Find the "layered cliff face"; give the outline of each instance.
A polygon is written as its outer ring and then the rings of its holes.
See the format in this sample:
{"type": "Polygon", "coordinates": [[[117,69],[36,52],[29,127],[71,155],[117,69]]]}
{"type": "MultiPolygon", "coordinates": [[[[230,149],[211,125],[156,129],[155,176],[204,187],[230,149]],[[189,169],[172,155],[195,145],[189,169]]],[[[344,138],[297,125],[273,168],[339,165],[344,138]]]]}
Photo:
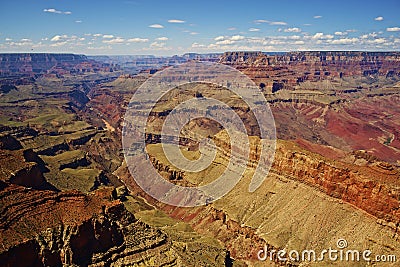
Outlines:
{"type": "MultiPolygon", "coordinates": [[[[113,200],[112,188],[97,190],[93,194],[86,195],[76,191],[57,192],[37,190],[8,183],[1,182],[0,200],[2,209],[0,223],[2,249],[0,253],[1,262],[5,266],[57,266],[61,265],[118,266],[124,265],[137,266],[224,266],[229,256],[221,245],[209,238],[205,239],[192,231],[190,227],[169,220],[170,227],[165,229],[165,217],[152,215],[150,221],[159,218],[160,222],[155,226],[150,226],[138,220],[130,213],[126,211],[122,203],[118,200],[113,200]],[[201,248],[201,254],[196,252],[201,248]]],[[[137,198],[134,205],[145,206],[145,203],[137,198]]],[[[146,221],[146,216],[140,213],[139,217],[146,221]]],[[[151,211],[152,207],[145,207],[151,211]]]]}
{"type": "Polygon", "coordinates": [[[220,62],[224,64],[253,67],[273,66],[276,67],[282,66],[286,67],[296,65],[301,65],[306,66],[311,64],[315,68],[325,68],[324,72],[317,74],[322,76],[337,75],[337,73],[323,73],[330,69],[341,70],[338,74],[346,75],[350,74],[367,75],[374,74],[387,75],[389,70],[395,70],[388,75],[398,75],[400,58],[400,53],[396,52],[374,52],[340,51],[306,51],[302,52],[294,52],[282,53],[278,55],[268,55],[261,52],[226,52],[220,57],[220,62]]]}
{"type": "Polygon", "coordinates": [[[31,153],[36,158],[38,158],[36,154],[30,150],[22,151],[15,151],[0,150],[0,158],[3,165],[0,169],[0,179],[5,182],[8,182],[28,187],[39,189],[47,189],[54,188],[49,184],[48,184],[43,175],[42,170],[45,168],[43,164],[39,164],[28,157],[27,155],[31,153]]]}
{"type": "Polygon", "coordinates": [[[295,177],[295,179],[309,185],[314,186],[330,196],[341,199],[360,208],[377,217],[390,222],[396,226],[400,220],[399,207],[399,183],[400,173],[397,167],[384,162],[375,162],[366,166],[356,166],[339,162],[332,161],[314,154],[307,152],[302,152],[299,147],[288,144],[278,147],[276,153],[277,157],[273,166],[273,171],[278,174],[287,177],[295,177]]]}
{"type": "Polygon", "coordinates": [[[336,104],[322,106],[315,103],[287,103],[281,102],[272,104],[271,108],[273,112],[277,129],[278,138],[288,140],[294,140],[298,139],[307,140],[307,142],[299,141],[303,147],[310,150],[335,159],[344,158],[343,152],[350,153],[354,151],[359,151],[371,156],[398,166],[400,162],[399,146],[397,138],[400,125],[398,118],[399,108],[398,96],[394,95],[387,96],[361,97],[353,101],[348,101],[336,104]],[[318,145],[328,145],[332,148],[330,152],[319,148],[318,145]]]}
{"type": "MultiPolygon", "coordinates": [[[[127,191],[110,187],[103,187],[85,194],[77,190],[66,190],[61,192],[47,182],[42,172],[48,165],[32,150],[18,149],[20,150],[0,150],[0,208],[1,212],[0,223],[0,241],[2,245],[0,252],[0,259],[3,266],[58,266],[62,265],[85,266],[119,266],[123,265],[138,266],[188,266],[192,265],[205,266],[224,266],[229,257],[225,249],[217,242],[210,239],[206,240],[197,234],[187,225],[181,225],[176,221],[170,220],[167,229],[164,224],[151,226],[152,221],[147,224],[144,212],[157,212],[154,208],[146,204],[142,199],[127,197],[127,191]],[[196,247],[201,247],[202,255],[196,254],[196,247]],[[137,212],[142,219],[137,220],[132,213],[137,212]],[[126,210],[125,205],[129,207],[130,211],[126,210]]],[[[68,180],[76,179],[78,184],[83,177],[73,175],[68,180]]],[[[164,217],[158,215],[152,218],[166,221],[164,217]]]]}
{"type": "MultiPolygon", "coordinates": [[[[58,193],[51,191],[38,191],[10,184],[2,183],[0,195],[2,213],[0,225],[2,248],[0,252],[0,258],[3,266],[56,266],[65,265],[88,266],[120,266],[124,265],[137,266],[141,265],[162,266],[187,266],[197,263],[201,266],[216,265],[220,266],[225,264],[226,252],[218,245],[203,247],[203,253],[213,258],[209,260],[205,257],[196,257],[189,253],[185,255],[183,246],[195,246],[190,242],[173,243],[176,238],[172,238],[162,231],[137,220],[124,206],[119,200],[112,200],[111,196],[112,188],[98,190],[88,196],[76,191],[58,193]]],[[[200,245],[204,243],[197,239],[200,245]]]]}
{"type": "MultiPolygon", "coordinates": [[[[124,165],[116,173],[128,186],[131,191],[141,195],[171,216],[189,223],[197,231],[204,234],[210,234],[223,242],[234,258],[242,260],[251,266],[258,266],[257,253],[264,245],[277,249],[313,249],[317,251],[334,246],[339,238],[345,238],[353,249],[370,249],[377,254],[398,254],[400,248],[397,235],[399,218],[398,207],[399,170],[397,145],[386,142],[391,133],[396,134],[398,120],[390,114],[397,114],[396,94],[380,95],[371,90],[369,95],[361,93],[354,97],[349,97],[345,100],[330,104],[299,100],[294,102],[282,101],[271,101],[271,106],[276,119],[278,138],[295,141],[279,141],[272,169],[261,187],[255,193],[248,193],[248,187],[253,170],[249,168],[237,186],[223,198],[204,207],[190,208],[171,207],[158,202],[151,198],[137,186],[124,165]]],[[[154,116],[149,120],[148,150],[154,166],[164,178],[181,185],[190,185],[209,182],[220,175],[222,168],[227,165],[225,157],[220,155],[207,171],[198,175],[190,173],[179,172],[161,155],[159,127],[167,113],[163,108],[169,106],[161,101],[160,106],[150,115],[154,116]]],[[[190,135],[190,131],[198,133],[209,129],[214,141],[226,151],[230,149],[228,140],[219,139],[212,130],[216,128],[205,120],[190,124],[181,133],[190,135]]],[[[180,143],[185,148],[184,155],[188,158],[195,158],[198,151],[189,141],[180,143]]],[[[218,91],[214,88],[203,88],[202,94],[211,96],[218,91]]],[[[182,89],[179,96],[183,99],[187,95],[194,95],[182,89]]],[[[229,102],[240,113],[241,109],[233,102],[229,102]]],[[[251,154],[252,161],[257,158],[254,149],[251,154]]],[[[359,266],[364,263],[348,264],[348,266],[359,266]]],[[[251,123],[247,116],[242,116],[243,120],[251,123]]],[[[171,97],[171,102],[175,103],[177,98],[171,97]]],[[[265,264],[280,264],[273,261],[265,264]]]]}
{"type": "Polygon", "coordinates": [[[264,90],[269,93],[273,93],[282,89],[295,90],[295,89],[308,90],[327,90],[336,87],[339,89],[344,85],[344,90],[353,89],[368,88],[374,80],[390,79],[399,80],[400,72],[400,54],[397,52],[353,52],[347,51],[327,52],[294,52],[282,53],[278,55],[269,55],[258,52],[227,52],[222,55],[220,59],[220,63],[231,65],[248,75],[264,90]],[[316,82],[319,81],[331,81],[323,85],[314,83],[308,84],[303,82],[316,82]],[[348,80],[347,84],[343,83],[343,80],[348,80]]]}
{"type": "MultiPolygon", "coordinates": [[[[223,242],[234,258],[245,261],[251,266],[259,264],[256,253],[267,244],[272,249],[313,249],[317,251],[334,246],[337,239],[345,238],[353,249],[370,249],[376,254],[398,254],[400,249],[397,232],[399,219],[398,208],[399,169],[386,163],[376,162],[368,166],[356,166],[331,160],[305,150],[292,142],[279,141],[273,166],[261,187],[252,193],[248,192],[248,186],[254,170],[249,168],[234,189],[221,199],[209,205],[195,208],[184,208],[169,206],[150,199],[148,200],[174,218],[181,219],[203,234],[210,234],[223,242]]],[[[119,177],[123,178],[133,192],[146,196],[130,177],[128,171],[121,168],[118,172],[119,177]]],[[[221,165],[226,166],[226,158],[222,157],[217,159],[207,171],[209,177],[218,177],[221,165]]],[[[168,164],[162,157],[157,157],[161,160],[155,165],[162,174],[168,164]]],[[[182,181],[194,181],[192,173],[181,173],[182,181]]],[[[156,151],[154,147],[148,149],[150,154],[156,151]]]]}
{"type": "MultiPolygon", "coordinates": [[[[114,246],[123,244],[122,234],[118,226],[110,224],[111,209],[118,209],[118,204],[106,200],[107,193],[102,198],[99,191],[96,196],[87,196],[77,191],[58,193],[50,191],[39,191],[11,185],[4,186],[1,193],[2,209],[2,243],[5,245],[1,253],[2,261],[6,266],[33,266],[65,264],[87,264],[95,251],[105,251],[114,246]],[[21,260],[31,256],[30,260],[21,260]],[[85,250],[88,255],[81,255],[85,250]],[[101,228],[106,223],[108,227],[101,228]],[[97,223],[97,229],[93,228],[97,223]],[[96,241],[95,234],[98,236],[96,241]]],[[[132,223],[134,218],[127,216],[125,223],[132,223]]]]}
{"type": "Polygon", "coordinates": [[[92,72],[99,71],[111,71],[117,68],[108,64],[104,64],[88,59],[85,55],[67,54],[30,53],[22,54],[16,54],[8,53],[6,54],[0,54],[0,76],[15,75],[22,75],[45,74],[47,73],[64,75],[63,74],[92,72]]]}
{"type": "MultiPolygon", "coordinates": [[[[254,119],[241,101],[214,85],[208,88],[198,84],[194,91],[182,86],[163,99],[151,115],[147,136],[148,152],[155,168],[171,182],[187,186],[207,183],[218,177],[226,165],[230,147],[219,125],[204,119],[195,120],[185,126],[180,141],[185,157],[198,158],[198,142],[191,139],[193,133],[205,137],[212,136],[222,151],[207,171],[197,174],[186,173],[170,165],[160,153],[160,126],[172,105],[199,94],[228,102],[245,123],[252,140],[251,163],[237,186],[224,197],[203,207],[187,208],[167,206],[152,199],[135,184],[124,163],[121,147],[121,126],[126,106],[136,89],[149,75],[123,75],[114,80],[104,77],[42,77],[24,82],[14,80],[15,88],[5,88],[0,100],[0,175],[1,243],[0,260],[9,266],[37,266],[82,265],[105,266],[115,265],[160,266],[278,266],[283,264],[276,259],[260,263],[256,253],[267,244],[270,249],[320,249],[335,248],[338,238],[346,238],[351,249],[371,249],[374,254],[400,255],[398,236],[399,210],[399,188],[398,101],[397,76],[383,76],[386,66],[396,66],[397,54],[367,54],[336,52],[277,55],[275,63],[260,53],[229,53],[234,66],[246,72],[257,82],[275,83],[276,93],[264,92],[273,110],[279,140],[272,169],[259,189],[249,194],[248,188],[257,154],[257,132],[254,119]],[[337,74],[304,73],[311,63],[320,68],[336,68],[353,77],[337,74]],[[365,73],[373,64],[381,70],[376,73],[365,73]],[[306,79],[298,81],[299,72],[306,79]],[[294,97],[289,92],[301,92],[294,97]],[[312,90],[316,95],[307,95],[312,90]]],[[[285,262],[289,267],[309,263],[285,262]]],[[[353,266],[366,266],[363,261],[353,266]]]]}
{"type": "Polygon", "coordinates": [[[1,73],[6,74],[17,73],[15,74],[28,73],[41,73],[45,72],[58,64],[63,65],[69,65],[67,66],[75,65],[87,60],[86,56],[81,55],[67,54],[0,54],[0,67],[1,73]]]}
{"type": "MultiPolygon", "coordinates": [[[[227,251],[216,239],[198,234],[187,224],[171,219],[155,208],[147,204],[145,200],[130,195],[113,173],[122,163],[118,130],[110,125],[118,125],[119,120],[114,122],[107,117],[112,114],[122,115],[120,109],[104,114],[90,108],[85,91],[90,89],[85,81],[81,89],[74,89],[69,86],[70,80],[41,78],[28,85],[22,85],[1,97],[0,118],[0,168],[0,241],[2,245],[0,252],[0,260],[3,266],[125,266],[224,266],[232,262],[227,251]]],[[[94,87],[98,81],[89,81],[94,87]]]]}
{"type": "Polygon", "coordinates": [[[314,144],[327,145],[345,152],[362,151],[381,160],[399,165],[399,148],[397,142],[398,129],[400,125],[397,114],[399,110],[398,100],[400,73],[400,54],[396,52],[354,52],[344,51],[328,52],[292,52],[275,55],[266,55],[261,53],[227,52],[221,58],[222,63],[231,65],[247,74],[259,85],[271,107],[275,118],[278,138],[287,140],[304,139],[314,144]]]}
{"type": "Polygon", "coordinates": [[[256,62],[261,61],[265,58],[265,54],[261,52],[248,52],[245,51],[241,52],[225,52],[220,58],[220,62],[224,64],[235,64],[239,65],[243,64],[256,62]]]}

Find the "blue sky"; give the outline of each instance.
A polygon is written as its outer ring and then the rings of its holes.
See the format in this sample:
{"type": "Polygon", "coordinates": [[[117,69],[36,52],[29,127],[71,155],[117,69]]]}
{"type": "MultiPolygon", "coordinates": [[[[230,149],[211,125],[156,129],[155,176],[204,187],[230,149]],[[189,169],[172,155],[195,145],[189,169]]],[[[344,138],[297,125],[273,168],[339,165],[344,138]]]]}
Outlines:
{"type": "Polygon", "coordinates": [[[137,54],[171,55],[192,52],[206,53],[239,50],[283,51],[304,50],[341,50],[400,51],[400,0],[360,1],[304,1],[289,0],[275,1],[230,1],[206,0],[202,1],[116,0],[0,0],[0,52],[70,52],[88,54],[132,55],[137,54]]]}

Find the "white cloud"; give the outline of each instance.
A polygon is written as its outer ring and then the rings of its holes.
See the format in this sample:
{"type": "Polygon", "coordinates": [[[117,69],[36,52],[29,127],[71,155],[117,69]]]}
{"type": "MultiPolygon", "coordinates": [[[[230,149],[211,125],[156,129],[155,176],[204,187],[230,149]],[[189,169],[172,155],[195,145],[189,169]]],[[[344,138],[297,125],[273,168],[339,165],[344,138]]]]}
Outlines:
{"type": "Polygon", "coordinates": [[[378,33],[374,32],[366,34],[360,36],[361,39],[366,39],[371,38],[369,37],[376,38],[378,35],[378,33]]]}
{"type": "Polygon", "coordinates": [[[346,32],[350,32],[353,33],[358,31],[355,29],[350,29],[346,30],[346,32]]]}
{"type": "Polygon", "coordinates": [[[262,19],[257,19],[259,20],[254,20],[255,25],[256,24],[267,23],[270,25],[287,25],[287,23],[282,21],[270,21],[262,19]]]}
{"type": "Polygon", "coordinates": [[[139,38],[135,37],[137,38],[131,38],[126,41],[129,42],[138,43],[143,42],[147,42],[150,40],[146,38],[139,38]]]}
{"type": "Polygon", "coordinates": [[[106,46],[96,47],[90,46],[86,49],[93,50],[112,50],[112,47],[110,46],[106,46]]]}
{"type": "MultiPolygon", "coordinates": [[[[33,47],[38,47],[42,45],[42,43],[41,42],[37,44],[33,44],[32,41],[22,41],[18,42],[11,42],[7,43],[9,47],[25,47],[23,46],[28,47],[26,46],[33,47]]],[[[2,44],[0,44],[0,47],[6,47],[2,44]]]]}
{"type": "Polygon", "coordinates": [[[340,39],[333,40],[329,43],[333,44],[342,45],[353,44],[358,42],[360,40],[357,38],[342,38],[340,39]]]}
{"type": "Polygon", "coordinates": [[[27,38],[24,38],[19,41],[23,42],[32,42],[32,40],[27,38]]]}
{"type": "Polygon", "coordinates": [[[257,32],[261,30],[258,28],[250,28],[249,31],[252,32],[257,32]]]}
{"type": "Polygon", "coordinates": [[[104,40],[101,42],[108,44],[119,44],[124,43],[125,39],[124,39],[120,37],[116,37],[116,38],[108,40],[104,40]]]}
{"type": "Polygon", "coordinates": [[[218,36],[213,39],[216,41],[220,41],[225,39],[225,37],[223,36],[218,36]]]}
{"type": "Polygon", "coordinates": [[[12,41],[12,39],[10,38],[5,38],[5,41],[12,41]]]}
{"type": "Polygon", "coordinates": [[[239,35],[235,35],[230,38],[231,40],[236,41],[242,40],[246,37],[239,35]]]}
{"type": "Polygon", "coordinates": [[[386,31],[391,32],[395,32],[400,31],[400,27],[390,27],[386,29],[386,31]]]}
{"type": "Polygon", "coordinates": [[[324,33],[320,32],[317,33],[313,36],[311,37],[314,39],[320,40],[327,39],[332,39],[335,37],[332,35],[325,35],[324,33]]]}
{"type": "Polygon", "coordinates": [[[296,27],[292,27],[294,28],[290,28],[284,29],[284,32],[295,32],[296,33],[301,32],[301,29],[296,27]]]}
{"type": "Polygon", "coordinates": [[[287,23],[286,22],[278,21],[272,21],[274,22],[269,22],[269,25],[287,25],[287,23]]]}
{"type": "Polygon", "coordinates": [[[197,32],[190,32],[190,35],[196,35],[200,33],[197,32]]]}
{"type": "Polygon", "coordinates": [[[62,12],[57,10],[53,8],[48,8],[50,9],[45,9],[42,11],[46,12],[51,13],[61,14],[62,12]]]}
{"type": "Polygon", "coordinates": [[[65,41],[63,42],[59,42],[49,45],[52,47],[57,47],[66,45],[68,43],[65,41]]]}
{"type": "Polygon", "coordinates": [[[259,20],[255,20],[254,23],[259,24],[264,23],[268,23],[269,21],[261,19],[257,19],[259,20]]]}
{"type": "MultiPolygon", "coordinates": [[[[53,36],[50,40],[52,42],[65,42],[78,41],[82,41],[86,39],[81,37],[79,37],[75,35],[70,36],[63,34],[65,35],[57,35],[53,36]]],[[[47,38],[45,39],[41,39],[43,40],[47,40],[47,38]]]]}
{"type": "Polygon", "coordinates": [[[285,44],[285,41],[277,40],[270,40],[269,42],[265,42],[262,44],[267,44],[267,43],[271,45],[280,45],[285,44]]]}
{"type": "Polygon", "coordinates": [[[306,43],[303,41],[296,41],[292,44],[298,45],[302,45],[306,43]]]}
{"type": "Polygon", "coordinates": [[[159,42],[154,42],[150,44],[150,47],[153,48],[161,48],[165,47],[165,43],[159,42]]]}
{"type": "Polygon", "coordinates": [[[347,34],[347,32],[336,31],[334,34],[340,36],[348,35],[347,34]]]}
{"type": "Polygon", "coordinates": [[[78,23],[82,23],[82,20],[77,20],[74,22],[78,23]]]}
{"type": "Polygon", "coordinates": [[[148,27],[153,28],[160,29],[164,28],[164,26],[160,24],[151,24],[153,25],[149,25],[148,27]]]}
{"type": "Polygon", "coordinates": [[[166,41],[170,38],[166,37],[158,37],[160,38],[156,38],[156,40],[162,41],[166,41]]]}
{"type": "Polygon", "coordinates": [[[48,8],[50,9],[43,9],[44,12],[58,14],[62,14],[69,15],[73,13],[69,11],[63,11],[57,10],[53,8],[48,8]]]}
{"type": "Polygon", "coordinates": [[[63,37],[64,36],[56,35],[51,39],[52,42],[56,42],[60,41],[63,37]]]}
{"type": "Polygon", "coordinates": [[[101,36],[106,39],[110,39],[114,38],[114,35],[104,34],[106,35],[101,36]]]}
{"type": "Polygon", "coordinates": [[[239,45],[234,44],[230,45],[226,45],[222,44],[223,45],[213,44],[214,43],[207,45],[207,49],[220,52],[228,50],[233,50],[246,51],[255,50],[272,51],[276,51],[277,48],[273,46],[264,44],[262,45],[255,45],[257,46],[251,45],[245,45],[247,44],[239,45]]]}
{"type": "Polygon", "coordinates": [[[317,15],[312,18],[317,19],[322,18],[322,16],[321,15],[317,15]]]}
{"type": "Polygon", "coordinates": [[[265,38],[259,37],[249,37],[251,38],[247,39],[248,42],[254,44],[264,43],[265,42],[265,38]]]}
{"type": "Polygon", "coordinates": [[[195,42],[196,43],[194,43],[190,46],[193,48],[204,48],[205,46],[206,45],[200,44],[195,42]]]}
{"type": "MultiPolygon", "coordinates": [[[[245,39],[245,37],[241,35],[234,35],[230,37],[219,36],[213,39],[218,42],[214,43],[216,44],[211,44],[214,45],[218,46],[223,45],[231,45],[237,42],[245,39]]],[[[257,39],[259,38],[255,38],[253,39],[257,39]]]]}
{"type": "Polygon", "coordinates": [[[381,16],[379,16],[373,19],[376,21],[382,21],[385,19],[381,16]]]}
{"type": "Polygon", "coordinates": [[[238,29],[235,27],[231,27],[226,30],[233,31],[238,29]]]}
{"type": "Polygon", "coordinates": [[[217,41],[216,44],[219,45],[228,45],[236,43],[234,42],[236,41],[225,39],[227,40],[217,41]]]}
{"type": "Polygon", "coordinates": [[[176,19],[172,19],[167,21],[170,23],[185,23],[185,21],[183,20],[176,19]]]}
{"type": "Polygon", "coordinates": [[[98,34],[93,34],[94,37],[98,37],[103,36],[103,34],[97,33],[98,34]]]}
{"type": "Polygon", "coordinates": [[[386,39],[384,38],[378,38],[371,40],[367,40],[366,42],[370,44],[381,44],[386,43],[386,39]]]}

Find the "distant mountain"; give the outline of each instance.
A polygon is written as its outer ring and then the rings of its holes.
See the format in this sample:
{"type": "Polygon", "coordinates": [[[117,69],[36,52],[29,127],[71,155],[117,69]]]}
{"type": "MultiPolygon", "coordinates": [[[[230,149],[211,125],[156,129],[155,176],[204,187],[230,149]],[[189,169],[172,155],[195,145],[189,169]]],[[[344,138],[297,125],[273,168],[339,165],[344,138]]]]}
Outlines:
{"type": "Polygon", "coordinates": [[[114,67],[110,64],[102,63],[89,59],[85,55],[69,54],[36,53],[6,53],[4,54],[0,54],[0,76],[19,75],[52,74],[82,73],[100,71],[112,71],[114,67]]]}

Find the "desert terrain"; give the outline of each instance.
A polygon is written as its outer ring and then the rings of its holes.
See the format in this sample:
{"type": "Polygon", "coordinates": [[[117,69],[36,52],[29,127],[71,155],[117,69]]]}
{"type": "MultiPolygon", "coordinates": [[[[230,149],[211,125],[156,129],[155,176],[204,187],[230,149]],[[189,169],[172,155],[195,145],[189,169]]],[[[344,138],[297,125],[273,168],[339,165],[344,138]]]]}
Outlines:
{"type": "MultiPolygon", "coordinates": [[[[275,54],[256,52],[227,52],[220,54],[175,57],[160,61],[141,59],[142,68],[132,70],[132,62],[124,64],[110,63],[108,58],[69,54],[0,54],[0,241],[0,261],[2,266],[299,266],[345,266],[340,262],[281,261],[275,257],[262,262],[256,257],[261,248],[296,250],[313,249],[317,251],[336,246],[337,239],[346,239],[349,249],[370,250],[376,255],[400,255],[400,56],[400,52],[312,51],[275,54]],[[271,168],[260,187],[252,193],[248,189],[258,161],[261,138],[254,114],[237,96],[225,88],[205,83],[179,86],[167,93],[147,119],[146,150],[154,168],[166,180],[179,185],[191,187],[208,184],[221,175],[227,168],[231,149],[230,140],[222,126],[208,119],[194,119],[180,131],[180,149],[188,160],[200,158],[199,138],[210,138],[218,148],[215,159],[206,169],[196,173],[182,171],[171,164],[165,155],[161,143],[161,126],[173,107],[190,98],[215,98],[227,104],[244,122],[250,144],[249,159],[239,183],[221,199],[198,207],[183,207],[168,205],[151,197],[135,182],[125,161],[122,140],[125,114],[133,95],[145,81],[169,66],[193,60],[215,62],[229,66],[247,75],[258,86],[271,110],[276,128],[276,148],[271,168]]],[[[346,266],[397,266],[395,262],[362,261],[346,262],[346,266]]]]}

